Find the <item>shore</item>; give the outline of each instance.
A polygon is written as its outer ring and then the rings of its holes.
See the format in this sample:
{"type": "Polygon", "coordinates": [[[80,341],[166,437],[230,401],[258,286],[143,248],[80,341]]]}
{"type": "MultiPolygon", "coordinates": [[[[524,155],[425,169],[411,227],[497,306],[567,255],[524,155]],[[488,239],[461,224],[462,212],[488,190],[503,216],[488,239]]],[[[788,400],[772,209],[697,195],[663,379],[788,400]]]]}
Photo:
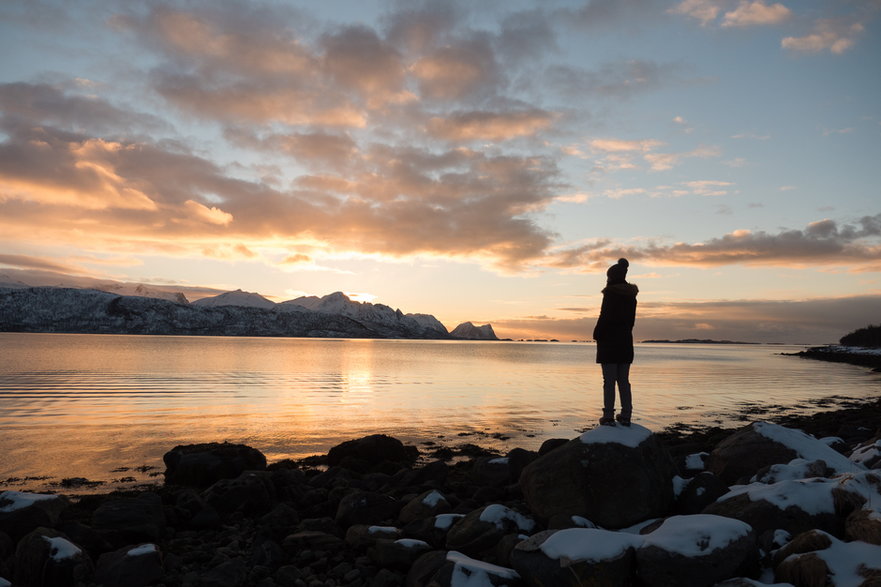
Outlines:
{"type": "Polygon", "coordinates": [[[812,347],[797,353],[792,353],[793,356],[799,356],[808,359],[844,363],[871,368],[873,371],[881,372],[881,349],[875,348],[851,347],[840,345],[826,345],[824,346],[812,347]]]}
{"type": "MultiPolygon", "coordinates": [[[[529,500],[534,491],[523,481],[527,467],[578,442],[562,439],[546,441],[538,452],[514,449],[505,454],[469,443],[417,448],[405,446],[390,437],[379,435],[336,446],[325,455],[267,464],[257,449],[223,444],[178,447],[166,454],[165,483],[137,490],[57,498],[61,506],[39,517],[42,530],[10,522],[10,496],[29,494],[10,490],[0,505],[0,576],[24,584],[30,559],[19,554],[50,539],[69,542],[74,555],[54,580],[56,585],[121,585],[125,584],[234,587],[240,585],[317,587],[341,585],[383,587],[426,584],[446,564],[492,575],[486,568],[520,568],[518,581],[485,584],[535,585],[526,555],[517,551],[518,536],[593,525],[577,516],[549,516],[535,513],[543,507],[529,500]],[[235,464],[216,477],[198,478],[199,458],[235,464]],[[144,552],[144,568],[132,572],[129,552],[144,552]],[[505,515],[488,525],[484,519],[488,510],[505,515]],[[34,532],[42,532],[44,540],[22,546],[34,532]],[[8,534],[17,547],[4,546],[3,532],[8,534]],[[436,553],[463,553],[464,559],[451,563],[456,556],[436,553]],[[132,575],[150,580],[129,584],[132,575]],[[524,519],[529,520],[529,529],[516,527],[524,519]],[[190,474],[181,472],[189,458],[190,474]]],[[[660,452],[652,460],[671,458],[674,485],[706,484],[705,474],[690,465],[698,454],[703,461],[758,418],[807,433],[847,455],[881,436],[881,397],[862,401],[838,397],[818,402],[818,407],[841,406],[809,415],[742,414],[745,428],[724,428],[677,425],[655,433],[636,425],[609,431],[601,427],[581,435],[645,433],[660,452]]],[[[713,504],[692,495],[690,504],[679,494],[651,517],[699,513],[713,504]]],[[[730,573],[765,579],[784,572],[767,556],[730,573]]],[[[710,493],[718,498],[734,480],[728,479],[710,493]]],[[[752,541],[770,540],[767,534],[756,531],[752,541]]],[[[623,573],[640,572],[633,560],[623,573]]],[[[847,539],[842,520],[838,539],[847,539]]],[[[432,584],[455,585],[448,572],[447,581],[432,584]]],[[[625,532],[601,530],[617,537],[625,532]]],[[[29,507],[53,502],[36,500],[29,507]]],[[[613,495],[627,489],[613,487],[613,495]]]]}

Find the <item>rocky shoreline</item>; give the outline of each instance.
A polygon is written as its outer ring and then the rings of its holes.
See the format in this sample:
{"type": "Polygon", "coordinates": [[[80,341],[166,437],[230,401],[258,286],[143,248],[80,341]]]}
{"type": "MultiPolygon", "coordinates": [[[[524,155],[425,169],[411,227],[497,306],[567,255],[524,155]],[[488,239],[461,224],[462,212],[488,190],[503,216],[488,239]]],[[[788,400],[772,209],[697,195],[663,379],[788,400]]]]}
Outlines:
{"type": "Polygon", "coordinates": [[[537,452],[516,448],[504,455],[469,444],[424,452],[381,434],[342,443],[324,455],[268,464],[261,452],[248,446],[216,443],[175,447],[165,455],[165,484],[145,490],[71,497],[5,491],[0,494],[0,575],[13,585],[297,586],[522,585],[632,584],[749,585],[778,581],[796,585],[841,584],[877,585],[881,576],[881,398],[834,411],[805,416],[781,416],[735,429],[669,429],[655,434],[639,425],[594,428],[573,439],[547,440],[537,452]],[[857,582],[840,582],[844,572],[856,573],[857,582]]]}
{"type": "Polygon", "coordinates": [[[820,360],[830,362],[838,362],[871,368],[873,371],[881,372],[881,349],[875,348],[856,347],[840,345],[826,345],[824,346],[812,347],[797,353],[791,353],[791,355],[809,359],[820,360]]]}

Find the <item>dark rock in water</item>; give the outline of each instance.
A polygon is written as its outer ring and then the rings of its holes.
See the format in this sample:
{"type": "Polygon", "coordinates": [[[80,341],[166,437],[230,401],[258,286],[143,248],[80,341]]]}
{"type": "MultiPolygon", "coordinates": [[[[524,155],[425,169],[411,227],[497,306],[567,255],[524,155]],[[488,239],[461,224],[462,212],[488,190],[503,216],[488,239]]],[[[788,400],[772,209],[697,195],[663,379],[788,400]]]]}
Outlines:
{"type": "Polygon", "coordinates": [[[202,495],[207,504],[222,513],[229,513],[239,511],[247,515],[267,513],[272,507],[275,497],[275,487],[272,481],[272,474],[265,471],[245,471],[234,479],[221,479],[204,491],[202,495]]]}
{"type": "Polygon", "coordinates": [[[708,472],[703,472],[691,479],[676,500],[675,507],[676,512],[680,514],[697,514],[701,512],[720,497],[728,492],[729,488],[716,476],[708,472]]]}
{"type": "Polygon", "coordinates": [[[111,499],[104,502],[95,510],[92,516],[92,526],[112,544],[118,546],[142,542],[151,542],[156,541],[162,537],[166,524],[162,502],[160,497],[154,493],[146,492],[132,498],[111,499]]]}
{"type": "Polygon", "coordinates": [[[39,527],[20,539],[16,548],[14,567],[14,584],[30,587],[65,587],[87,582],[93,573],[92,561],[81,547],[71,542],[62,533],[52,529],[39,527]]]}
{"type": "Polygon", "coordinates": [[[473,340],[498,340],[490,323],[478,327],[471,322],[465,322],[458,325],[450,334],[454,338],[473,340]]]}
{"type": "Polygon", "coordinates": [[[95,574],[95,581],[105,587],[144,587],[158,583],[163,578],[163,564],[161,554],[157,545],[148,543],[140,545],[131,545],[101,555],[96,565],[95,574]]]}
{"type": "Polygon", "coordinates": [[[395,463],[409,463],[414,461],[414,455],[398,439],[382,434],[376,434],[357,439],[347,441],[331,448],[327,456],[328,465],[332,466],[341,464],[347,457],[365,461],[372,466],[388,461],[395,463]]]}
{"type": "Polygon", "coordinates": [[[512,566],[528,584],[567,587],[578,587],[584,585],[632,585],[635,569],[635,546],[640,542],[637,537],[620,533],[597,529],[574,528],[565,530],[549,530],[540,532],[517,544],[510,556],[512,566]],[[595,545],[589,553],[583,552],[591,545],[595,545]],[[578,545],[574,550],[570,545],[578,545]]]}
{"type": "Polygon", "coordinates": [[[748,524],[733,519],[716,516],[696,515],[692,516],[675,516],[666,520],[653,532],[645,536],[645,542],[636,551],[637,568],[640,579],[650,587],[711,586],[722,580],[753,571],[757,565],[756,548],[756,535],[748,524]]]}
{"type": "Polygon", "coordinates": [[[389,496],[379,493],[357,490],[345,496],[340,502],[336,514],[336,521],[342,527],[346,528],[355,524],[375,524],[396,519],[401,508],[401,503],[389,496]]]}
{"type": "Polygon", "coordinates": [[[511,533],[529,533],[535,528],[535,522],[529,518],[500,504],[492,504],[473,511],[454,524],[447,535],[447,549],[463,552],[469,556],[477,557],[494,548],[504,535],[511,533]]]}
{"type": "Polygon", "coordinates": [[[582,516],[605,528],[623,528],[649,518],[661,516],[668,512],[673,502],[672,480],[675,473],[675,466],[669,454],[650,431],[638,425],[629,427],[598,427],[535,460],[524,469],[520,479],[520,486],[527,503],[534,514],[546,520],[558,514],[582,516]]]}
{"type": "Polygon", "coordinates": [[[724,482],[729,485],[739,482],[746,482],[761,469],[770,465],[789,462],[798,456],[796,451],[761,434],[757,429],[754,424],[750,424],[731,435],[720,443],[712,452],[706,460],[707,469],[715,474],[724,482]]]}
{"type": "Polygon", "coordinates": [[[245,445],[226,443],[205,443],[193,445],[180,445],[165,454],[163,458],[166,466],[165,479],[167,484],[183,485],[203,489],[222,479],[238,477],[245,470],[266,470],[266,458],[260,451],[245,445]]]}
{"type": "Polygon", "coordinates": [[[0,492],[0,531],[6,533],[15,541],[38,527],[52,527],[58,522],[61,512],[69,506],[68,500],[60,496],[22,492],[12,490],[0,492]]]}

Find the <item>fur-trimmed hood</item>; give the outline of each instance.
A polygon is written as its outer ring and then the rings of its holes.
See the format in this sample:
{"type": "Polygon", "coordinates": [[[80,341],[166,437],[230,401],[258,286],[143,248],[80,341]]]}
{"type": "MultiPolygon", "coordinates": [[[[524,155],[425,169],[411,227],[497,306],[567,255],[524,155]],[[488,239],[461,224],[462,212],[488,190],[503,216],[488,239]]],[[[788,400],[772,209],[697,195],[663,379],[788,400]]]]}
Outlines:
{"type": "Polygon", "coordinates": [[[612,294],[624,296],[631,296],[635,297],[638,293],[638,287],[634,284],[625,282],[623,283],[618,283],[609,285],[601,291],[604,294],[612,294]]]}

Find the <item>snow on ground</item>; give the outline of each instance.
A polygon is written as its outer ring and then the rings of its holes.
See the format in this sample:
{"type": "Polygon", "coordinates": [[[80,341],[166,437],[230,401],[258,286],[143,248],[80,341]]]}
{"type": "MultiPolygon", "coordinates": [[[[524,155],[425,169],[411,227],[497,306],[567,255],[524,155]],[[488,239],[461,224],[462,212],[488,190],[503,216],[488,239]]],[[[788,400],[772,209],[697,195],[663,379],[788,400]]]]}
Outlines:
{"type": "Polygon", "coordinates": [[[691,471],[703,471],[705,468],[705,460],[710,454],[706,452],[701,452],[688,455],[685,460],[685,468],[691,471]]]}
{"type": "Polygon", "coordinates": [[[451,587],[493,587],[493,583],[490,579],[490,575],[509,580],[519,580],[519,574],[513,569],[490,564],[479,560],[472,559],[457,551],[448,551],[446,560],[454,563],[454,568],[451,579],[451,587]]]}
{"type": "Polygon", "coordinates": [[[427,506],[432,507],[436,507],[439,503],[447,501],[445,497],[437,490],[433,490],[423,498],[421,503],[427,506]]]}
{"type": "Polygon", "coordinates": [[[833,585],[862,585],[865,578],[860,576],[859,572],[861,568],[881,571],[881,546],[858,541],[848,542],[843,542],[828,534],[824,533],[830,539],[831,544],[828,548],[810,553],[806,553],[790,555],[786,560],[800,557],[809,554],[813,554],[824,560],[830,571],[833,585]]]}
{"type": "Polygon", "coordinates": [[[457,514],[454,513],[450,514],[442,514],[435,516],[435,520],[434,527],[438,529],[445,530],[449,529],[455,522],[464,517],[464,514],[457,514]]]}
{"type": "Polygon", "coordinates": [[[158,552],[158,547],[156,544],[148,543],[147,544],[143,544],[131,549],[126,552],[126,556],[136,557],[158,552]]]}
{"type": "Polygon", "coordinates": [[[507,519],[515,524],[522,532],[531,532],[535,525],[534,521],[511,509],[499,504],[493,504],[486,507],[480,515],[480,521],[492,523],[502,529],[502,522],[507,519]]]}
{"type": "Polygon", "coordinates": [[[605,444],[609,443],[620,444],[628,447],[635,448],[651,436],[652,432],[648,429],[636,424],[631,424],[631,426],[599,426],[583,433],[580,438],[581,442],[585,444],[605,444]]]}
{"type": "Polygon", "coordinates": [[[50,555],[53,560],[60,561],[75,557],[82,553],[81,549],[66,539],[61,537],[53,537],[43,536],[44,540],[50,544],[50,555]]]}
{"type": "Polygon", "coordinates": [[[861,465],[864,465],[871,460],[881,456],[881,438],[873,443],[868,445],[859,447],[852,452],[849,458],[851,461],[861,465]]]}
{"type": "Polygon", "coordinates": [[[0,587],[11,587],[11,582],[1,577],[0,578],[0,587]]]}
{"type": "Polygon", "coordinates": [[[763,436],[790,448],[800,457],[807,460],[823,460],[835,473],[858,472],[864,470],[862,466],[851,461],[822,442],[811,436],[799,430],[792,429],[768,422],[757,422],[752,425],[754,430],[763,436]]]}
{"type": "Polygon", "coordinates": [[[497,457],[499,458],[494,458],[488,461],[490,465],[491,464],[494,464],[505,465],[509,464],[509,459],[506,457],[497,457]]]}
{"type": "Polygon", "coordinates": [[[540,549],[545,555],[552,559],[566,559],[572,561],[581,561],[596,562],[613,559],[619,557],[629,548],[638,548],[644,541],[643,536],[593,528],[570,528],[557,531],[541,544],[540,549]]]}
{"type": "Polygon", "coordinates": [[[645,544],[655,546],[668,552],[672,552],[691,557],[704,555],[723,547],[749,534],[753,530],[749,524],[732,518],[707,514],[673,516],[668,518],[655,531],[643,536],[645,544]]]}
{"type": "Polygon", "coordinates": [[[786,464],[775,464],[770,467],[769,470],[760,475],[754,475],[749,482],[760,482],[768,484],[774,483],[785,480],[794,480],[820,476],[812,471],[815,469],[822,469],[826,467],[816,467],[817,461],[809,461],[805,459],[797,458],[786,464]]]}
{"type": "Polygon", "coordinates": [[[0,508],[0,512],[7,513],[28,507],[39,501],[58,499],[59,495],[42,494],[21,492],[17,491],[8,490],[0,493],[0,504],[4,504],[0,508]]]}

